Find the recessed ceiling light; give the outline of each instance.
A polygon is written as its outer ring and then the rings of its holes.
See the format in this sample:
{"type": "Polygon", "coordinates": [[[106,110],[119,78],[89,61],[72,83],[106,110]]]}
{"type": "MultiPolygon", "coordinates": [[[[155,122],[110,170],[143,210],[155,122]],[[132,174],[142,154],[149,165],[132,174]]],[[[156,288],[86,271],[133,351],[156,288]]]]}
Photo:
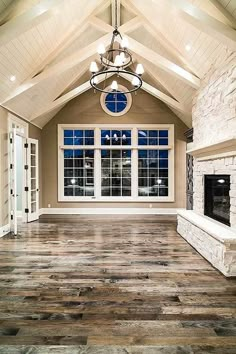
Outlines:
{"type": "Polygon", "coordinates": [[[191,45],[189,44],[185,46],[186,51],[190,51],[191,49],[191,45]]]}
{"type": "Polygon", "coordinates": [[[11,76],[10,79],[10,81],[14,82],[16,79],[16,77],[15,76],[11,76]]]}

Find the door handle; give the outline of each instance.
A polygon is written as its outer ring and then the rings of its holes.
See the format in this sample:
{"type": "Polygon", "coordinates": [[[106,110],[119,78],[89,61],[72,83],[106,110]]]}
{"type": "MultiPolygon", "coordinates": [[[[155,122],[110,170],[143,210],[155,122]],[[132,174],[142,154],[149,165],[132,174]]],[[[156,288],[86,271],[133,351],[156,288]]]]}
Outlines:
{"type": "Polygon", "coordinates": [[[36,191],[39,192],[41,190],[37,188],[36,191]]]}

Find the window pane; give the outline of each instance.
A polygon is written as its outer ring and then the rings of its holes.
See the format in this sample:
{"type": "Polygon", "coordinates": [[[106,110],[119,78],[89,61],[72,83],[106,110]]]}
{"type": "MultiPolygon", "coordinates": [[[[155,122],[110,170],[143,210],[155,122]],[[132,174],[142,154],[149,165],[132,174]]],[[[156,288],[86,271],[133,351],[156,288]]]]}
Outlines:
{"type": "Polygon", "coordinates": [[[73,135],[73,130],[64,130],[64,137],[66,138],[71,137],[72,139],[73,135]]]}
{"type": "Polygon", "coordinates": [[[94,157],[94,150],[85,150],[85,156],[86,158],[90,158],[93,159],[94,157]]]}
{"type": "Polygon", "coordinates": [[[168,188],[160,188],[159,192],[159,196],[164,196],[164,197],[168,196],[168,188]]]}
{"type": "Polygon", "coordinates": [[[74,153],[73,150],[64,150],[64,158],[68,159],[69,158],[73,158],[74,153]]]}
{"type": "Polygon", "coordinates": [[[83,145],[83,138],[74,138],[74,145],[83,145]]]}
{"type": "MultiPolygon", "coordinates": [[[[168,150],[161,150],[155,149],[157,150],[147,150],[145,153],[145,150],[140,150],[138,156],[139,154],[139,167],[138,171],[139,183],[138,196],[154,197],[158,197],[160,194],[160,189],[166,188],[162,192],[162,196],[168,196],[168,150]],[[143,158],[146,153],[147,159],[143,158]]],[[[155,133],[149,131],[149,134],[153,134],[155,133]]]]}
{"type": "Polygon", "coordinates": [[[101,157],[104,158],[110,158],[110,150],[102,150],[101,153],[101,157]]]}
{"type": "Polygon", "coordinates": [[[94,178],[93,180],[94,172],[94,150],[71,150],[67,149],[69,150],[64,150],[64,196],[94,196],[94,178]]]}
{"type": "Polygon", "coordinates": [[[83,138],[84,134],[83,130],[75,130],[74,133],[74,138],[83,138]]]}
{"type": "Polygon", "coordinates": [[[74,150],[74,158],[83,158],[83,150],[74,150]]]}
{"type": "Polygon", "coordinates": [[[152,138],[150,138],[149,141],[149,145],[158,145],[158,139],[152,138]]]}
{"type": "Polygon", "coordinates": [[[168,139],[166,138],[160,138],[159,141],[159,145],[168,145],[168,139]]]}
{"type": "Polygon", "coordinates": [[[107,159],[107,150],[101,150],[101,164],[102,184],[101,188],[102,196],[110,196],[114,197],[123,196],[131,196],[131,150],[111,150],[111,155],[110,159],[107,159]]]}
{"type": "Polygon", "coordinates": [[[147,152],[149,151],[145,150],[139,150],[138,153],[138,157],[141,158],[147,158],[147,152]]]}
{"type": "Polygon", "coordinates": [[[75,159],[74,162],[74,167],[77,168],[83,168],[84,166],[84,160],[82,159],[75,159]]]}
{"type": "Polygon", "coordinates": [[[121,156],[121,150],[112,150],[112,156],[113,160],[115,158],[120,158],[121,156]]]}
{"type": "Polygon", "coordinates": [[[152,138],[157,138],[158,136],[158,130],[149,130],[149,137],[152,138]]]}
{"type": "Polygon", "coordinates": [[[94,131],[92,130],[85,130],[85,138],[94,138],[94,131]]]}
{"type": "Polygon", "coordinates": [[[73,169],[65,169],[64,172],[64,176],[67,177],[73,177],[73,169]]]}
{"type": "Polygon", "coordinates": [[[94,145],[94,138],[86,138],[85,141],[85,145],[94,145]]]}
{"type": "Polygon", "coordinates": [[[159,168],[168,168],[168,159],[160,159],[159,162],[159,168]]]}
{"type": "Polygon", "coordinates": [[[122,145],[131,145],[131,130],[122,130],[122,145]]]}
{"type": "Polygon", "coordinates": [[[73,142],[73,138],[64,138],[64,145],[73,145],[74,141],[73,142]]]}
{"type": "Polygon", "coordinates": [[[168,158],[168,150],[160,150],[159,153],[159,157],[162,158],[168,158]]]}
{"type": "Polygon", "coordinates": [[[159,133],[159,137],[168,137],[168,130],[160,130],[159,133]]]}
{"type": "Polygon", "coordinates": [[[121,143],[121,138],[120,140],[121,136],[121,131],[117,130],[113,130],[112,133],[112,145],[120,145],[121,143]]]}
{"type": "Polygon", "coordinates": [[[73,188],[64,188],[64,195],[70,197],[68,196],[73,196],[73,188]]]}
{"type": "Polygon", "coordinates": [[[109,159],[102,159],[101,164],[102,168],[110,168],[110,166],[111,162],[110,164],[111,160],[109,159]]]}

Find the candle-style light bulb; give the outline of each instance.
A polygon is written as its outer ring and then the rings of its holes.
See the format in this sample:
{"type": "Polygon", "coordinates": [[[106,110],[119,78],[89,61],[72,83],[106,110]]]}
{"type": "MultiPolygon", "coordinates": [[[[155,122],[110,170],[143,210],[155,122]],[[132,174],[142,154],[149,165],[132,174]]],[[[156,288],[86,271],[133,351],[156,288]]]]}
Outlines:
{"type": "Polygon", "coordinates": [[[111,89],[117,91],[118,90],[118,86],[117,81],[114,80],[111,85],[111,89]]]}
{"type": "Polygon", "coordinates": [[[140,86],[139,85],[139,79],[136,77],[134,77],[132,81],[132,85],[136,87],[140,86]]]}
{"type": "Polygon", "coordinates": [[[100,44],[99,45],[97,51],[99,55],[103,55],[104,54],[106,50],[104,44],[102,43],[100,44]]]}
{"type": "Polygon", "coordinates": [[[144,69],[142,64],[137,64],[136,71],[136,72],[138,75],[142,75],[144,73],[144,69]]]}
{"type": "Polygon", "coordinates": [[[120,55],[116,55],[115,59],[114,64],[117,68],[121,67],[123,63],[122,58],[121,59],[120,55]]]}
{"type": "Polygon", "coordinates": [[[121,42],[121,47],[124,48],[128,48],[129,44],[129,42],[127,38],[125,37],[124,37],[121,42]]]}
{"type": "Polygon", "coordinates": [[[93,61],[94,62],[91,62],[90,66],[90,70],[93,74],[94,73],[98,71],[98,67],[95,61],[93,61]]]}
{"type": "Polygon", "coordinates": [[[120,57],[122,61],[122,63],[124,63],[126,58],[125,59],[125,54],[126,53],[122,52],[120,53],[120,57]]]}
{"type": "Polygon", "coordinates": [[[96,84],[94,85],[98,84],[98,77],[96,75],[92,80],[93,84],[96,84]]]}

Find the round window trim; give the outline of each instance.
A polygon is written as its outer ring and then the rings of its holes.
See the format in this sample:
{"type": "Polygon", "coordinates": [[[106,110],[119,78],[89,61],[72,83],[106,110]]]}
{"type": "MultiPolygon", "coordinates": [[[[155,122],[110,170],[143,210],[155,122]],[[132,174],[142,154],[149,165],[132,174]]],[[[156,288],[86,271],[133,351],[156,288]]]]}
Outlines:
{"type": "MultiPolygon", "coordinates": [[[[132,97],[131,93],[126,93],[125,95],[127,99],[127,103],[125,108],[120,112],[113,112],[108,109],[105,102],[106,100],[107,95],[111,92],[112,92],[112,90],[110,86],[107,86],[105,90],[110,92],[108,93],[102,93],[100,97],[100,102],[101,106],[105,113],[106,113],[111,116],[122,116],[127,113],[130,109],[132,104],[132,97]]],[[[127,88],[121,85],[118,85],[118,91],[127,91],[127,88]]]]}

